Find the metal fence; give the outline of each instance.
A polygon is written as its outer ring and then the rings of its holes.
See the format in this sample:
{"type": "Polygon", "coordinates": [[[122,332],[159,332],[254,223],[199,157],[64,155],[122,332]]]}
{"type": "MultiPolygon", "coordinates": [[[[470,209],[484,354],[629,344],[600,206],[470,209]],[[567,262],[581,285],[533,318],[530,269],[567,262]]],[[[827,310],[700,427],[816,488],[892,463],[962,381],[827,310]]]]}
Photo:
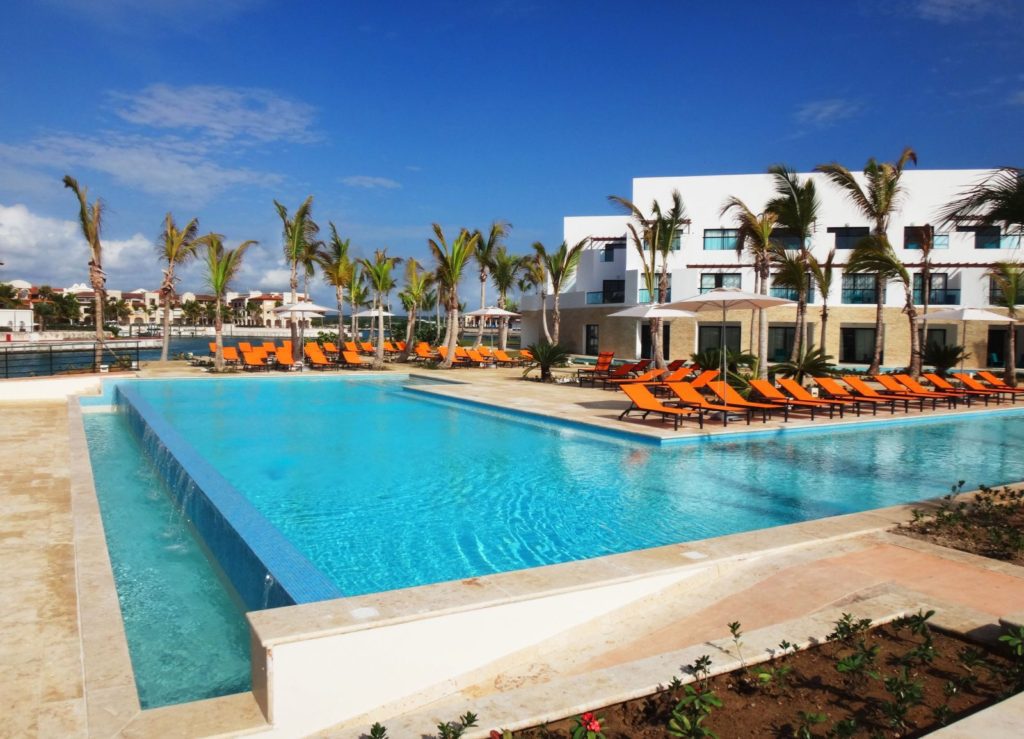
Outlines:
{"type": "Polygon", "coordinates": [[[138,368],[140,356],[140,342],[119,342],[116,346],[102,345],[98,356],[95,344],[77,344],[73,347],[49,345],[44,347],[21,344],[0,347],[0,376],[7,378],[92,373],[110,370],[126,370],[138,368]]]}

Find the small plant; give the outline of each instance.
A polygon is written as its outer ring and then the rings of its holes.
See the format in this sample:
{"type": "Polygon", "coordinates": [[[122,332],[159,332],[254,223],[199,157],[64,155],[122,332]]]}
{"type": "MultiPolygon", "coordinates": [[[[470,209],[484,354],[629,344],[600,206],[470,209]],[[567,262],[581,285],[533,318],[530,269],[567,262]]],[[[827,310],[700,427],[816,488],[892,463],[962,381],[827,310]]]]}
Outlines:
{"type": "Polygon", "coordinates": [[[789,686],[789,678],[792,672],[792,667],[785,665],[780,665],[774,668],[766,664],[753,669],[752,673],[759,686],[770,692],[777,686],[782,691],[787,691],[789,686]]]}
{"type": "Polygon", "coordinates": [[[369,735],[369,739],[389,739],[389,736],[386,727],[376,721],[370,728],[369,735]]]}
{"type": "Polygon", "coordinates": [[[741,624],[738,621],[729,623],[728,627],[731,634],[733,643],[735,647],[737,657],[740,661],[741,667],[745,667],[745,662],[742,653],[742,648],[743,644],[741,640],[742,634],[741,624]]]}
{"type": "Polygon", "coordinates": [[[684,697],[675,705],[669,720],[667,729],[670,736],[692,739],[712,738],[717,739],[717,734],[703,725],[704,720],[716,709],[722,707],[723,703],[712,691],[695,688],[693,684],[686,684],[684,688],[684,697]]]}
{"type": "Polygon", "coordinates": [[[887,692],[892,696],[892,700],[882,701],[879,707],[881,712],[886,718],[892,728],[902,730],[908,728],[906,720],[907,714],[911,708],[921,703],[923,699],[923,687],[921,683],[910,679],[905,666],[898,675],[885,679],[883,683],[887,692]]]}
{"type": "Polygon", "coordinates": [[[703,691],[707,689],[710,678],[710,669],[712,662],[711,657],[707,655],[702,655],[689,665],[683,668],[684,672],[694,677],[698,683],[699,689],[703,691]]]}
{"type": "Polygon", "coordinates": [[[948,724],[952,718],[953,713],[949,706],[945,704],[932,708],[932,717],[940,726],[944,726],[948,724]]]}
{"type": "Polygon", "coordinates": [[[845,676],[848,685],[851,690],[858,690],[867,684],[868,679],[879,679],[879,673],[873,669],[879,649],[877,646],[867,647],[862,641],[854,653],[846,656],[837,661],[836,666],[837,671],[845,676]]]}
{"type": "Polygon", "coordinates": [[[933,366],[937,374],[944,377],[948,371],[970,357],[970,353],[965,351],[965,347],[960,345],[940,345],[935,342],[929,342],[923,353],[922,361],[926,365],[933,366]]]}
{"type": "Polygon", "coordinates": [[[859,733],[859,726],[855,718],[848,718],[835,723],[827,736],[831,739],[851,739],[859,733]]]}
{"type": "Polygon", "coordinates": [[[593,712],[588,712],[574,718],[574,725],[572,729],[572,739],[605,739],[605,735],[602,731],[602,723],[605,719],[597,717],[593,712]]]}
{"type": "Polygon", "coordinates": [[[477,716],[471,712],[467,712],[456,721],[439,723],[437,727],[439,739],[458,739],[462,736],[466,729],[477,726],[477,716]]]}
{"type": "Polygon", "coordinates": [[[799,711],[797,715],[797,723],[793,731],[793,736],[796,739],[812,739],[816,736],[813,731],[813,727],[824,723],[828,720],[827,714],[803,711],[799,711]]]}
{"type": "Polygon", "coordinates": [[[835,622],[835,629],[826,637],[830,641],[837,641],[848,647],[853,648],[857,640],[862,637],[870,628],[872,623],[871,619],[864,619],[854,620],[851,614],[847,613],[843,613],[838,621],[835,622]]]}
{"type": "Polygon", "coordinates": [[[567,363],[570,356],[569,349],[559,344],[553,344],[543,341],[529,346],[528,349],[533,358],[532,362],[528,364],[524,370],[523,377],[527,376],[529,372],[536,368],[540,369],[540,381],[545,382],[552,382],[552,376],[551,369],[556,366],[563,366],[567,363]]]}
{"type": "Polygon", "coordinates": [[[1024,690],[1024,625],[1015,627],[1007,627],[1007,632],[999,637],[999,641],[1007,646],[1011,656],[1012,664],[1009,671],[1009,675],[1012,680],[1015,691],[1024,690]]]}

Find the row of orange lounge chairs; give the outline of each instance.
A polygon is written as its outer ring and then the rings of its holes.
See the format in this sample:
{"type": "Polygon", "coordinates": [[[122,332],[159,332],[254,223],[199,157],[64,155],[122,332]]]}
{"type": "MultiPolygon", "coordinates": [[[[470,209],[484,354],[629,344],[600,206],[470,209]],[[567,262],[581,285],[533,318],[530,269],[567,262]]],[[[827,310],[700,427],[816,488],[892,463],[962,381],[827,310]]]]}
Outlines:
{"type": "Polygon", "coordinates": [[[719,413],[724,426],[728,424],[730,417],[745,419],[748,426],[755,415],[760,415],[763,422],[778,414],[787,422],[791,413],[807,413],[812,421],[818,414],[827,413],[830,419],[851,409],[859,416],[866,406],[875,415],[880,407],[894,413],[902,407],[903,411],[937,409],[941,404],[952,409],[962,403],[969,406],[975,401],[1000,403],[1005,399],[1015,402],[1024,389],[1007,386],[1001,379],[989,372],[979,372],[973,377],[965,373],[953,373],[957,386],[936,373],[924,373],[922,377],[931,387],[926,386],[906,374],[876,375],[872,379],[883,387],[879,391],[860,376],[848,375],[840,380],[828,377],[812,378],[820,393],[816,397],[794,379],[778,378],[778,386],[766,380],[750,380],[751,398],[745,398],[732,386],[715,378],[719,374],[717,370],[701,370],[695,367],[680,367],[675,370],[647,370],[636,376],[614,379],[603,377],[604,385],[622,389],[630,400],[630,406],[619,416],[620,420],[637,412],[644,419],[653,414],[673,423],[676,430],[683,419],[695,419],[702,429],[707,414],[719,413]],[[695,374],[691,382],[685,379],[695,374]]]}
{"type": "MultiPolygon", "coordinates": [[[[226,363],[249,371],[290,370],[302,367],[302,363],[294,359],[291,341],[284,341],[280,347],[268,341],[258,344],[239,342],[237,347],[223,346],[223,355],[226,363]]],[[[375,354],[375,347],[368,342],[347,341],[340,350],[333,342],[307,342],[304,346],[305,361],[314,369],[362,368],[372,366],[365,356],[375,354]]],[[[517,366],[533,359],[527,351],[521,351],[519,357],[512,357],[503,351],[481,347],[477,350],[457,347],[452,366],[466,367],[490,365],[517,366]]],[[[412,361],[442,361],[446,358],[447,347],[433,349],[425,342],[420,342],[409,355],[412,361]]],[[[392,359],[405,351],[406,343],[386,341],[384,345],[385,356],[392,359]]],[[[209,348],[212,357],[216,351],[216,344],[210,341],[209,348]]]]}

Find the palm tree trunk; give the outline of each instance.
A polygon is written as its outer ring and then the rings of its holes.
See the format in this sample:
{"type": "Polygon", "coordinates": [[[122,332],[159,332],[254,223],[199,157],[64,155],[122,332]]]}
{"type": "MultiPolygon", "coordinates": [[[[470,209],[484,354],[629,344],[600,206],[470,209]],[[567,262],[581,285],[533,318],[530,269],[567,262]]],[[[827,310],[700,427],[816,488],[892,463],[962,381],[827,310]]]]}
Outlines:
{"type": "Polygon", "coordinates": [[[339,351],[343,348],[343,312],[344,296],[343,287],[337,285],[336,290],[336,300],[338,312],[338,334],[337,339],[339,351]]]}
{"type": "Polygon", "coordinates": [[[446,369],[450,369],[454,360],[455,350],[457,345],[458,333],[459,308],[457,296],[453,291],[447,310],[448,314],[448,333],[446,343],[447,349],[446,356],[441,366],[446,369]]]}
{"type": "Polygon", "coordinates": [[[803,351],[803,347],[806,321],[806,287],[799,289],[795,322],[795,331],[794,342],[789,361],[795,363],[798,361],[803,351]]]}
{"type": "Polygon", "coordinates": [[[908,368],[908,373],[911,377],[916,378],[920,375],[922,362],[922,356],[920,336],[917,324],[917,312],[913,300],[913,292],[912,283],[906,287],[906,311],[908,318],[910,330],[910,350],[911,356],[908,368]]]}
{"type": "Polygon", "coordinates": [[[382,303],[378,295],[377,332],[375,358],[373,366],[375,370],[384,368],[384,349],[383,345],[384,327],[384,319],[382,303]]]}
{"type": "Polygon", "coordinates": [[[649,321],[650,343],[651,357],[659,369],[664,369],[665,364],[661,349],[660,323],[661,319],[651,317],[649,321]]]}
{"type": "Polygon", "coordinates": [[[90,264],[90,277],[95,295],[94,302],[94,315],[96,339],[96,344],[94,352],[94,361],[97,372],[102,363],[104,334],[104,309],[106,294],[101,268],[94,259],[90,264]]]}
{"type": "MultiPolygon", "coordinates": [[[[297,266],[297,262],[293,261],[291,267],[290,284],[291,296],[291,303],[294,307],[297,301],[297,289],[298,285],[297,266]]],[[[294,316],[290,318],[290,336],[292,343],[293,350],[297,350],[299,346],[298,327],[297,320],[294,316]]]]}
{"type": "Polygon", "coordinates": [[[553,339],[551,343],[558,344],[559,342],[560,328],[560,296],[557,290],[554,294],[553,309],[553,331],[552,335],[553,339]]]}
{"type": "Polygon", "coordinates": [[[540,293],[541,305],[541,321],[545,338],[545,339],[549,344],[553,343],[551,334],[549,332],[546,314],[546,292],[542,289],[540,293]]]}
{"type": "Polygon", "coordinates": [[[171,301],[171,295],[167,292],[164,297],[163,323],[163,330],[161,356],[161,362],[165,362],[168,360],[170,337],[170,323],[171,301]]]}
{"type": "Polygon", "coordinates": [[[1017,383],[1016,378],[1016,323],[1008,323],[1008,347],[1004,370],[1004,382],[1015,387],[1017,383]]]}
{"type": "MultiPolygon", "coordinates": [[[[499,349],[506,352],[507,346],[508,320],[508,316],[501,316],[499,320],[499,349]]],[[[507,305],[507,298],[504,292],[499,293],[498,303],[498,307],[504,310],[507,305]]]]}
{"type": "Polygon", "coordinates": [[[879,373],[884,345],[883,329],[884,325],[884,284],[881,276],[877,274],[875,278],[876,300],[875,344],[872,360],[867,373],[873,375],[879,373]]]}
{"type": "Polygon", "coordinates": [[[823,295],[823,301],[821,311],[821,317],[820,340],[819,347],[823,353],[825,351],[825,344],[827,336],[827,325],[829,313],[827,302],[827,295],[823,295]]]}
{"type": "Polygon", "coordinates": [[[403,362],[407,362],[413,345],[413,341],[415,334],[416,312],[416,307],[414,304],[408,312],[405,339],[405,348],[400,355],[398,361],[403,362]]]}
{"type": "Polygon", "coordinates": [[[222,370],[224,366],[222,329],[221,299],[219,294],[216,299],[216,311],[214,319],[215,335],[215,368],[218,372],[222,370]]]}
{"type": "Polygon", "coordinates": [[[441,305],[440,294],[435,304],[435,345],[438,344],[440,338],[441,314],[441,305]]]}
{"type": "MultiPolygon", "coordinates": [[[[767,379],[768,355],[768,332],[767,309],[758,309],[758,379],[767,379]]],[[[761,295],[768,296],[768,277],[770,273],[770,266],[764,262],[757,274],[759,278],[758,291],[761,295]]]]}
{"type": "MultiPolygon", "coordinates": [[[[479,348],[482,344],[484,330],[485,318],[483,315],[477,317],[479,322],[478,327],[477,336],[475,341],[474,348],[479,348]]],[[[480,279],[480,306],[481,310],[485,308],[486,292],[486,273],[481,272],[480,279]]]]}

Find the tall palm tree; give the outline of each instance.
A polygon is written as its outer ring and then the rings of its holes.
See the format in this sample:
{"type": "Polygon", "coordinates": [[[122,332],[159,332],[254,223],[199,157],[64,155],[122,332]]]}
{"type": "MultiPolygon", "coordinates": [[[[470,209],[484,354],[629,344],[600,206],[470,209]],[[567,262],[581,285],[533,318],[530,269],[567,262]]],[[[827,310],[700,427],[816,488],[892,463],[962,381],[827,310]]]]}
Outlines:
{"type": "Polygon", "coordinates": [[[173,302],[176,296],[175,291],[175,268],[188,262],[197,255],[198,219],[194,218],[179,230],[172,215],[169,211],[165,217],[163,229],[158,238],[156,244],[159,260],[167,265],[163,268],[163,278],[160,289],[163,307],[163,333],[161,355],[161,361],[167,361],[169,352],[171,315],[173,302]]]}
{"type": "Polygon", "coordinates": [[[433,281],[433,274],[422,270],[422,266],[414,258],[408,258],[405,264],[405,285],[399,296],[407,313],[407,320],[405,342],[405,349],[400,353],[399,361],[405,362],[412,351],[415,337],[415,328],[418,312],[424,306],[433,281]]]}
{"type": "MultiPolygon", "coordinates": [[[[805,332],[806,301],[812,286],[809,266],[811,255],[803,250],[786,250],[781,243],[772,242],[770,257],[774,273],[774,285],[794,291],[798,297],[798,305],[794,341],[794,345],[801,343],[801,337],[805,332]],[[799,308],[803,301],[803,311],[799,308]]],[[[793,364],[810,352],[801,345],[801,351],[796,359],[790,358],[788,363],[793,364]]]]}
{"type": "Polygon", "coordinates": [[[199,238],[199,244],[206,247],[206,276],[208,284],[215,296],[214,314],[215,342],[215,367],[219,372],[223,367],[223,302],[231,283],[241,266],[243,257],[246,251],[258,242],[250,240],[244,242],[234,249],[225,249],[222,234],[210,233],[199,238]]]}
{"type": "Polygon", "coordinates": [[[538,253],[526,258],[523,278],[519,281],[518,286],[521,293],[525,293],[532,289],[538,289],[541,314],[541,324],[546,342],[553,343],[548,325],[546,312],[547,280],[544,264],[538,253]]]}
{"type": "Polygon", "coordinates": [[[549,253],[541,242],[534,242],[533,247],[543,265],[547,277],[550,281],[553,304],[552,318],[553,324],[552,343],[558,344],[560,329],[560,310],[559,303],[561,290],[574,274],[577,268],[584,248],[589,240],[589,236],[570,247],[564,240],[557,249],[549,253]]]}
{"type": "Polygon", "coordinates": [[[905,301],[903,311],[907,316],[909,323],[911,360],[907,369],[910,376],[917,377],[921,370],[921,355],[920,336],[917,323],[917,311],[913,298],[913,282],[910,274],[889,243],[887,239],[867,238],[861,241],[851,254],[843,271],[853,274],[874,274],[882,288],[890,281],[898,281],[904,289],[905,301]]]}
{"type": "Polygon", "coordinates": [[[94,362],[98,368],[101,363],[103,351],[102,344],[104,337],[104,318],[103,309],[106,302],[105,274],[102,268],[102,250],[101,235],[103,215],[105,209],[103,201],[98,198],[90,205],[87,197],[88,193],[87,188],[80,187],[76,179],[66,174],[62,180],[65,187],[73,191],[79,201],[79,224],[90,250],[90,259],[88,263],[90,283],[94,293],[94,314],[96,341],[94,362]]]}
{"type": "MultiPolygon", "coordinates": [[[[847,197],[873,225],[870,238],[882,243],[876,246],[876,253],[885,253],[886,247],[892,251],[888,241],[887,230],[892,213],[896,210],[904,191],[901,182],[902,173],[908,161],[917,164],[917,156],[913,149],[906,147],[896,162],[879,162],[870,157],[863,170],[865,186],[861,185],[852,173],[844,166],[835,162],[818,166],[814,170],[824,174],[831,182],[842,190],[847,197]]],[[[883,337],[883,327],[886,277],[881,274],[875,274],[876,300],[876,318],[874,354],[868,372],[874,374],[879,371],[884,342],[883,337]]]]}
{"type": "MultiPolygon", "coordinates": [[[[283,247],[285,257],[290,267],[290,277],[289,284],[291,293],[290,301],[293,305],[297,302],[298,272],[300,264],[305,265],[310,256],[312,245],[316,243],[319,229],[312,217],[313,196],[309,195],[290,218],[286,208],[276,200],[273,201],[283,227],[283,247]]],[[[294,317],[290,319],[291,339],[295,347],[300,346],[299,340],[298,321],[294,317]]]]}
{"type": "Polygon", "coordinates": [[[353,275],[351,283],[349,286],[349,300],[351,308],[351,330],[353,339],[358,339],[358,318],[355,316],[359,309],[367,306],[370,298],[370,291],[366,281],[366,276],[362,266],[361,262],[355,262],[353,268],[353,275]]]}
{"type": "Polygon", "coordinates": [[[1016,327],[1014,323],[1017,317],[1017,302],[1024,293],[1024,269],[1019,262],[1003,261],[997,263],[988,269],[986,274],[994,285],[1002,294],[1001,304],[1007,308],[1010,321],[1007,328],[1008,338],[1007,355],[1004,370],[1004,382],[1016,386],[1016,327]]]}
{"type": "Polygon", "coordinates": [[[374,306],[377,312],[377,329],[375,357],[373,365],[373,369],[382,369],[384,365],[384,312],[387,302],[386,298],[394,288],[396,284],[393,274],[393,267],[402,260],[397,257],[388,257],[386,249],[375,251],[374,260],[366,259],[360,260],[369,286],[374,294],[374,306]]]}
{"type": "Polygon", "coordinates": [[[446,342],[447,352],[441,366],[447,369],[451,368],[458,339],[458,325],[459,309],[458,286],[465,268],[475,249],[479,234],[472,234],[463,227],[454,241],[450,245],[446,240],[441,226],[435,222],[432,226],[436,238],[428,239],[428,245],[436,264],[435,273],[438,284],[439,292],[443,296],[448,318],[446,342]]]}
{"type": "MultiPolygon", "coordinates": [[[[651,207],[651,216],[647,216],[632,202],[622,197],[611,195],[608,199],[633,217],[634,223],[629,223],[627,227],[643,266],[643,277],[650,301],[660,303],[666,302],[669,287],[668,260],[680,227],[687,219],[686,210],[678,190],[674,190],[671,196],[673,205],[665,212],[656,200],[651,207]],[[661,260],[660,274],[657,263],[659,256],[661,260]]],[[[662,334],[660,318],[649,318],[651,350],[656,367],[663,369],[666,365],[661,345],[662,334]]]]}
{"type": "MultiPolygon", "coordinates": [[[[754,214],[740,198],[730,197],[719,212],[722,217],[733,211],[738,232],[737,241],[737,252],[747,251],[753,259],[755,276],[755,291],[767,296],[771,269],[772,234],[778,219],[777,214],[767,211],[761,214],[754,214]]],[[[761,307],[758,311],[758,363],[757,376],[762,379],[767,377],[768,334],[767,310],[761,307]]]]}
{"type": "Polygon", "coordinates": [[[194,300],[184,301],[181,307],[183,319],[188,323],[194,327],[198,324],[202,314],[202,308],[198,302],[194,300]]]}
{"type": "MultiPolygon", "coordinates": [[[[503,244],[495,250],[492,261],[491,279],[498,292],[497,308],[508,310],[508,293],[516,284],[519,274],[526,265],[526,258],[509,253],[503,244]]],[[[499,347],[503,352],[507,347],[508,316],[501,316],[499,322],[499,347]]]]}
{"type": "MultiPolygon", "coordinates": [[[[766,206],[766,211],[774,214],[777,218],[778,225],[787,229],[799,239],[799,247],[795,256],[804,266],[804,271],[808,270],[810,254],[810,240],[821,204],[813,180],[809,178],[801,182],[795,171],[783,165],[772,165],[768,171],[773,179],[776,195],[766,206]]],[[[795,338],[790,357],[790,362],[796,362],[803,353],[806,329],[806,316],[809,282],[805,277],[794,282],[790,287],[797,290],[797,304],[795,326],[795,338]]],[[[788,270],[792,266],[783,260],[788,270]]]]}
{"type": "Polygon", "coordinates": [[[335,289],[336,302],[338,313],[339,341],[342,340],[342,325],[345,290],[349,288],[352,282],[355,264],[349,257],[350,245],[350,239],[341,239],[333,222],[329,222],[330,236],[327,242],[318,250],[316,258],[323,274],[324,282],[335,289]]]}
{"type": "Polygon", "coordinates": [[[940,211],[939,218],[943,224],[971,225],[985,227],[999,226],[1007,233],[1024,234],[1024,169],[1013,167],[1003,167],[962,193],[960,197],[951,202],[940,211]]]}
{"type": "MultiPolygon", "coordinates": [[[[486,287],[489,274],[493,267],[494,256],[503,239],[507,236],[512,227],[509,223],[501,221],[493,221],[486,239],[480,231],[473,232],[477,239],[473,257],[479,268],[480,290],[480,309],[486,308],[486,287]]],[[[475,347],[479,347],[482,343],[484,328],[484,317],[480,315],[475,347]]]]}
{"type": "Polygon", "coordinates": [[[824,260],[819,260],[811,255],[809,261],[810,272],[815,287],[822,301],[821,314],[820,339],[819,347],[824,353],[826,345],[828,319],[829,315],[828,304],[829,296],[832,289],[836,252],[833,247],[824,260]]]}

